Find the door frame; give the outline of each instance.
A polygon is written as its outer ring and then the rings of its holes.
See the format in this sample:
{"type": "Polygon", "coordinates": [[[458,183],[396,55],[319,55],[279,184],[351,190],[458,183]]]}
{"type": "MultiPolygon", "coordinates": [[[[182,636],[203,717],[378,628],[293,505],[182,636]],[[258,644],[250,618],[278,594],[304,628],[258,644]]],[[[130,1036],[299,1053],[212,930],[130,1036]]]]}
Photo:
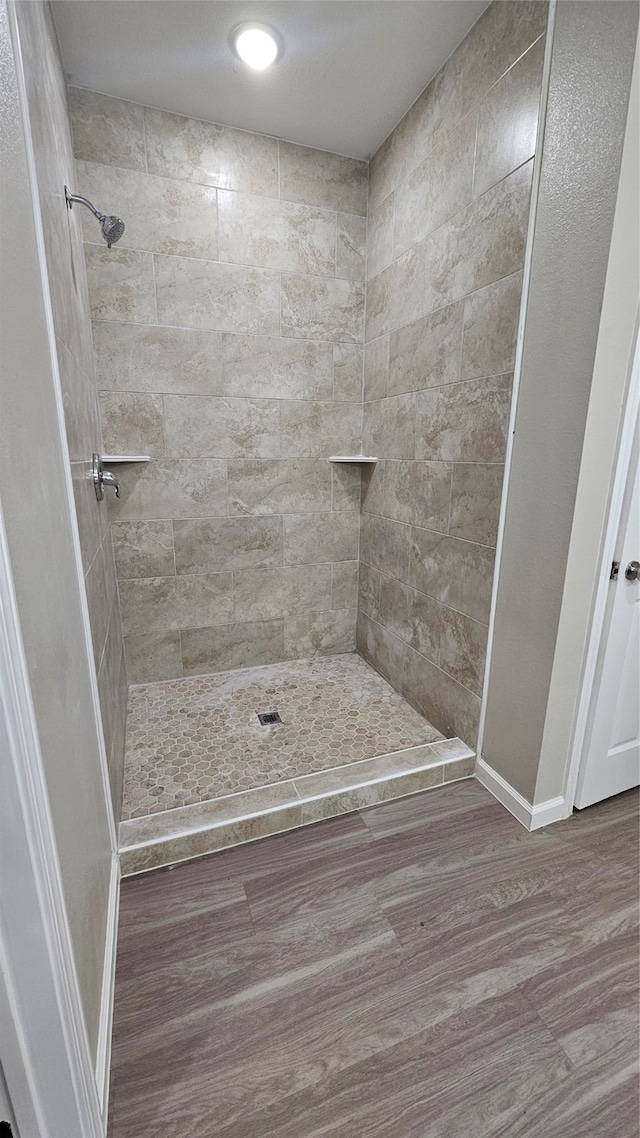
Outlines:
{"type": "Polygon", "coordinates": [[[598,582],[585,660],[584,672],[578,704],[565,793],[566,816],[570,815],[574,808],[580,770],[586,759],[588,720],[593,700],[596,696],[596,672],[605,629],[610,582],[611,565],[615,556],[632,454],[634,434],[640,411],[640,336],[636,327],[635,346],[620,436],[618,454],[598,575],[598,582]]]}

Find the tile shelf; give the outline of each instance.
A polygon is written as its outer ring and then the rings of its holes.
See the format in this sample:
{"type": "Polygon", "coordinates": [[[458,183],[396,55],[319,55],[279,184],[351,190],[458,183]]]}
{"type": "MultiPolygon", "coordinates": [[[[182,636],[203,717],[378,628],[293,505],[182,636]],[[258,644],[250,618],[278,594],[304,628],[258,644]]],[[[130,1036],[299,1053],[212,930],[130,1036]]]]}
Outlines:
{"type": "Polygon", "coordinates": [[[336,455],[328,457],[330,462],[341,463],[365,464],[366,463],[374,464],[378,462],[378,458],[375,456],[361,455],[336,455]]]}
{"type": "Polygon", "coordinates": [[[105,454],[100,456],[103,464],[129,463],[140,462],[147,462],[151,461],[151,456],[145,455],[117,455],[105,454]]]}

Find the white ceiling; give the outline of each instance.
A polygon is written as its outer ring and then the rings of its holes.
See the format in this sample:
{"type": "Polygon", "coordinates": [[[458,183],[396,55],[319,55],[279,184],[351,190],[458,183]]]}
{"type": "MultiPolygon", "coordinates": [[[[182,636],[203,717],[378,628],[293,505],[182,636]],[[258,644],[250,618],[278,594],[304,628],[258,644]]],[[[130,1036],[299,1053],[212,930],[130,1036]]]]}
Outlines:
{"type": "Polygon", "coordinates": [[[359,158],[370,157],[486,8],[488,0],[307,0],[300,2],[253,0],[54,0],[53,8],[65,69],[73,84],[159,108],[259,132],[359,158]],[[268,73],[251,72],[236,60],[229,44],[229,34],[239,22],[254,19],[270,25],[280,33],[285,44],[283,56],[268,73]]]}

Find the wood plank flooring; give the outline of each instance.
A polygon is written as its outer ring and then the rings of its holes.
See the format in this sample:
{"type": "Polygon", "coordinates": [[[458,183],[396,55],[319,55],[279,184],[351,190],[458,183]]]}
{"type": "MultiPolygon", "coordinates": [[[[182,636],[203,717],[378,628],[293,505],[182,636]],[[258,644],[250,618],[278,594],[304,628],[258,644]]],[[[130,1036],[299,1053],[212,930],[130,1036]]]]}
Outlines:
{"type": "Polygon", "coordinates": [[[528,834],[474,779],[122,882],[109,1133],[112,1138],[544,1138],[638,1138],[638,792],[611,799],[544,831],[528,834]]]}

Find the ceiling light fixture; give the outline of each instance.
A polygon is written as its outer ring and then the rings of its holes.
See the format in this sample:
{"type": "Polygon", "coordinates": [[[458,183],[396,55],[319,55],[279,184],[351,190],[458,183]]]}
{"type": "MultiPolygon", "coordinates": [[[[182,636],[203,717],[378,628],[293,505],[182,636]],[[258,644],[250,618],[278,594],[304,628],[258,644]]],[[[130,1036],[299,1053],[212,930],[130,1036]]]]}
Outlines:
{"type": "Polygon", "coordinates": [[[280,53],[278,38],[271,28],[258,24],[244,24],[235,30],[232,37],[232,41],[235,52],[242,61],[250,67],[256,70],[264,70],[273,64],[280,53]]]}

